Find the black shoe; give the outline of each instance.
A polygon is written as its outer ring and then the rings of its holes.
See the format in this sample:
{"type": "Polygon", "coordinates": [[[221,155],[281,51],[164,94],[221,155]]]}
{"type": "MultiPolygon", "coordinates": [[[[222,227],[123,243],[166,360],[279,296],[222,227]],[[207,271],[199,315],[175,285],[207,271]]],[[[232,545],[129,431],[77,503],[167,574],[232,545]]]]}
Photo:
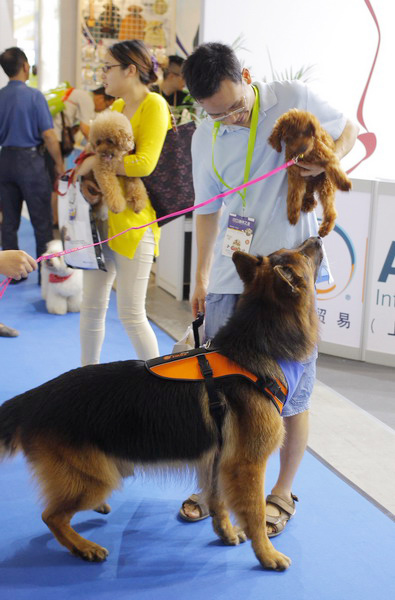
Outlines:
{"type": "Polygon", "coordinates": [[[11,278],[10,285],[14,285],[18,284],[27,280],[27,278],[21,278],[20,280],[12,279],[11,278]]]}
{"type": "Polygon", "coordinates": [[[15,337],[19,336],[19,332],[15,329],[9,327],[2,323],[0,323],[0,337],[15,337]]]}

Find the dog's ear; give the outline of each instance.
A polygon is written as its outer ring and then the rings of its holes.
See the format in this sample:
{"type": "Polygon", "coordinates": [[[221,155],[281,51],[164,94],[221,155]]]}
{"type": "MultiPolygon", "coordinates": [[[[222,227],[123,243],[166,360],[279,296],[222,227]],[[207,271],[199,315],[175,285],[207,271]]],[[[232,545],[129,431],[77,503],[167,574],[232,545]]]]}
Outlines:
{"type": "Polygon", "coordinates": [[[268,141],[277,152],[281,152],[282,148],[281,146],[281,142],[283,135],[283,127],[281,122],[277,121],[275,124],[271,134],[269,138],[268,137],[268,141]]]}
{"type": "Polygon", "coordinates": [[[242,281],[246,284],[251,283],[255,276],[257,267],[262,263],[262,259],[251,255],[241,251],[235,251],[232,256],[232,259],[235,265],[237,271],[242,281]]]}
{"type": "Polygon", "coordinates": [[[306,135],[309,137],[314,137],[316,133],[316,128],[313,122],[311,120],[308,124],[306,131],[306,135]]]}
{"type": "Polygon", "coordinates": [[[123,130],[119,130],[117,134],[119,137],[119,139],[124,148],[130,151],[133,150],[134,146],[134,138],[132,134],[128,132],[123,130]]]}
{"type": "Polygon", "coordinates": [[[280,277],[284,282],[290,286],[291,292],[296,294],[300,293],[301,284],[302,280],[296,273],[293,268],[289,265],[281,266],[283,265],[276,265],[273,269],[276,275],[280,277]]]}

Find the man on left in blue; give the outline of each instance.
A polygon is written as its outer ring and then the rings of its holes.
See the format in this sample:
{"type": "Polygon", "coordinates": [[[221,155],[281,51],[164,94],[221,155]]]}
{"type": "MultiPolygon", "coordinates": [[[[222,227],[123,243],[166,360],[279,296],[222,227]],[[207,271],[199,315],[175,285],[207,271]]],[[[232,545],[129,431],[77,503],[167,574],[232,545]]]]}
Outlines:
{"type": "MultiPolygon", "coordinates": [[[[0,199],[3,216],[2,227],[2,250],[18,250],[18,230],[20,224],[23,200],[26,202],[35,236],[37,258],[44,253],[48,242],[52,239],[51,186],[49,175],[44,161],[43,150],[45,146],[55,162],[56,173],[60,175],[65,171],[59,143],[56,137],[50,112],[44,95],[38,90],[25,85],[29,75],[30,67],[26,55],[20,48],[12,47],[0,54],[0,64],[9,79],[8,84],[0,90],[0,199]]],[[[25,279],[13,279],[10,283],[17,283],[25,279]]]]}

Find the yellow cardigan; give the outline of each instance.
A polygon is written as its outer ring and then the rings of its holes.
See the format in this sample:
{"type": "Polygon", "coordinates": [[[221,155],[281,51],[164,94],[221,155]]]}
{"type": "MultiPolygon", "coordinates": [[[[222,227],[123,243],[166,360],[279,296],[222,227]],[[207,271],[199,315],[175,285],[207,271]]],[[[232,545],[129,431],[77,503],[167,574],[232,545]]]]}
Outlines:
{"type": "MultiPolygon", "coordinates": [[[[124,165],[127,176],[134,177],[144,177],[152,173],[157,164],[167,132],[171,127],[171,121],[169,109],[166,101],[158,94],[150,92],[140,105],[130,121],[132,126],[135,140],[136,154],[124,157],[124,165]]],[[[149,201],[145,207],[138,215],[128,207],[121,213],[116,214],[109,211],[108,222],[110,237],[131,227],[139,226],[152,221],[156,219],[156,212],[149,201]]],[[[132,259],[141,240],[147,228],[132,230],[110,241],[109,245],[112,250],[128,258],[132,259]]],[[[151,225],[155,240],[155,256],[159,255],[159,246],[160,230],[157,223],[151,225]]],[[[123,111],[125,103],[122,99],[117,99],[110,108],[119,112],[123,111]]]]}

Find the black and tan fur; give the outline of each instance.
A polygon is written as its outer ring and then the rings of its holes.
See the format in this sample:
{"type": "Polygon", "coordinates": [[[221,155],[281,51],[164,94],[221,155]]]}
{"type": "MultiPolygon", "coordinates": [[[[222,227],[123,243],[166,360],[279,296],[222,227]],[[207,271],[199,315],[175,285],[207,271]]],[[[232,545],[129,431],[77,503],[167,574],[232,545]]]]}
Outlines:
{"type": "MultiPolygon", "coordinates": [[[[70,521],[76,512],[89,509],[110,510],[105,500],[133,470],[133,465],[162,467],[181,463],[196,468],[200,484],[208,501],[215,531],[225,543],[235,545],[249,537],[259,562],[266,568],[282,570],[289,566],[290,559],[274,549],[266,534],[264,491],[265,466],[269,455],[281,445],[283,437],[282,419],[273,404],[245,379],[221,380],[219,393],[226,407],[222,430],[223,446],[219,448],[216,426],[210,414],[205,383],[162,380],[148,373],[143,361],[125,361],[77,368],[4,403],[0,408],[0,453],[6,456],[22,450],[40,484],[45,505],[42,517],[59,542],[75,554],[87,560],[103,561],[108,553],[106,549],[82,537],[71,528],[70,521]],[[237,518],[238,528],[231,526],[228,511],[232,511],[237,518]]],[[[259,376],[271,375],[284,379],[276,362],[279,358],[302,361],[311,354],[317,341],[318,326],[314,298],[314,282],[322,256],[320,238],[310,238],[299,249],[278,251],[267,257],[255,257],[239,252],[234,253],[233,260],[244,285],[244,291],[233,315],[212,342],[220,352],[259,376]]]]}

